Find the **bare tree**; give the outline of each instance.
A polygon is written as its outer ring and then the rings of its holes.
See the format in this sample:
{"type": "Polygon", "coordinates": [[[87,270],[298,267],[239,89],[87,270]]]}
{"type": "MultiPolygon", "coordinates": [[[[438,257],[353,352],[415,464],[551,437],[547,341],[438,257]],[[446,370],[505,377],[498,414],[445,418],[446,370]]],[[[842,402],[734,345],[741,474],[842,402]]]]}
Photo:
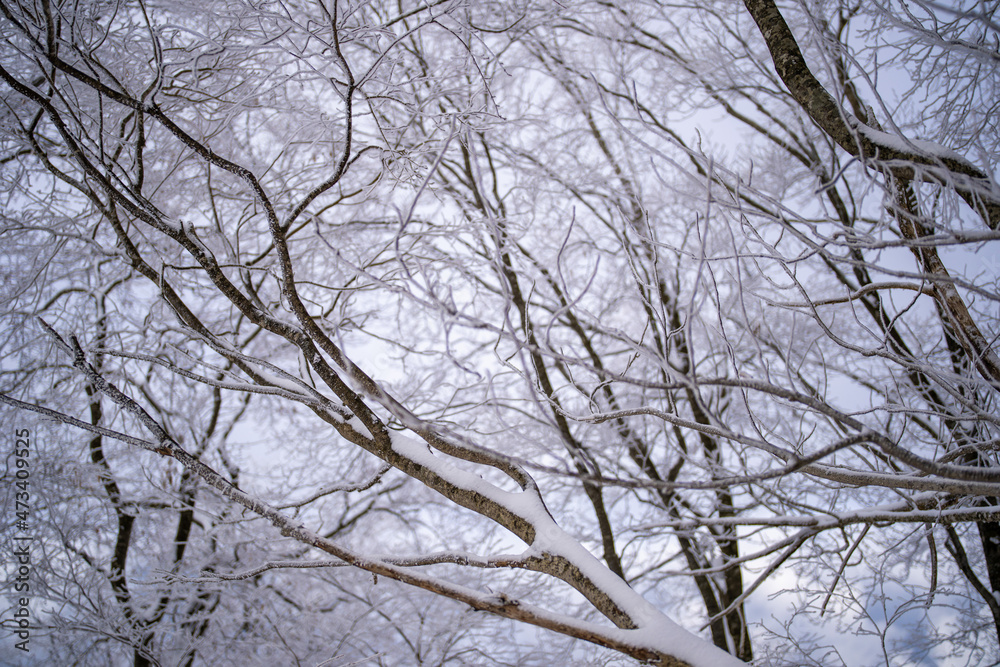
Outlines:
{"type": "Polygon", "coordinates": [[[107,660],[107,636],[137,664],[202,664],[217,651],[264,644],[277,660],[551,663],[555,651],[580,650],[580,661],[619,654],[661,665],[837,663],[837,651],[796,628],[803,621],[875,636],[886,658],[952,654],[986,665],[998,657],[1000,573],[996,395],[999,390],[997,264],[1000,189],[995,182],[997,135],[983,107],[996,104],[997,23],[987,7],[931,4],[703,3],[693,7],[648,3],[286,2],[81,5],[43,1],[3,3],[3,235],[11,280],[5,291],[4,404],[87,431],[88,441],[49,459],[86,472],[79,480],[51,466],[50,574],[76,578],[49,596],[74,603],[49,622],[92,637],[92,661],[107,660]],[[452,604],[441,617],[407,587],[606,648],[607,654],[556,644],[529,650],[488,639],[485,617],[452,604]],[[795,607],[772,620],[757,615],[766,595],[790,586],[795,607]],[[96,535],[87,534],[87,506],[105,514],[96,535]],[[312,631],[344,635],[334,653],[312,631]],[[281,622],[288,613],[316,620],[307,627],[281,622]],[[896,628],[921,627],[919,642],[896,628]]]}

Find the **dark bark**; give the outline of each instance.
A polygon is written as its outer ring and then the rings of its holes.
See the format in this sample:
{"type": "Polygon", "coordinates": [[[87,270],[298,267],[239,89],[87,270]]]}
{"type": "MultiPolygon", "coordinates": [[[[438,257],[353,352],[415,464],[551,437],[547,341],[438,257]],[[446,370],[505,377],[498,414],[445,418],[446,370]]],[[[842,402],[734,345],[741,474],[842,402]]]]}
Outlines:
{"type": "Polygon", "coordinates": [[[905,179],[920,179],[935,183],[948,183],[984,221],[993,230],[1000,228],[1000,204],[993,195],[989,176],[968,162],[948,156],[924,154],[915,149],[909,152],[873,139],[875,128],[867,126],[840,106],[811,72],[792,33],[773,0],[744,0],[744,4],[758,26],[770,52],[776,72],[787,87],[793,98],[818,126],[843,149],[853,156],[882,163],[897,163],[889,168],[897,177],[905,179]]]}

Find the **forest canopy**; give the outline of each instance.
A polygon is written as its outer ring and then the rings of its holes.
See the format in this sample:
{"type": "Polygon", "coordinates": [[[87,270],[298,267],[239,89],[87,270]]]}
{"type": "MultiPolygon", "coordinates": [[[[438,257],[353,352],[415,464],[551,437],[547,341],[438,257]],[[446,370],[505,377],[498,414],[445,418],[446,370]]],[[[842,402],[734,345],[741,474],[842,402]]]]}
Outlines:
{"type": "Polygon", "coordinates": [[[991,665],[1000,661],[1000,188],[1000,40],[999,3],[967,0],[779,1],[531,0],[1,0],[0,5],[0,420],[3,430],[4,565],[0,663],[79,665],[378,664],[383,665],[991,665]]]}

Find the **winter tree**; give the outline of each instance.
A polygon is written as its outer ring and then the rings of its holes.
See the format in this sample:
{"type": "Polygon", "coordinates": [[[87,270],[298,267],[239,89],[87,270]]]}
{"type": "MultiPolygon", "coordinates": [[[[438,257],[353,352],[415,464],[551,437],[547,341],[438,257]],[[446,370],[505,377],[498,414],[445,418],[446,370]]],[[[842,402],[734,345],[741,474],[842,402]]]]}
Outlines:
{"type": "Polygon", "coordinates": [[[993,664],[1000,659],[999,260],[997,2],[646,1],[254,1],[1,2],[3,333],[0,391],[6,449],[3,660],[17,664],[499,664],[993,664]],[[17,540],[30,534],[31,653],[17,649],[17,540]],[[16,454],[15,433],[30,432],[31,454],[16,454]]]}

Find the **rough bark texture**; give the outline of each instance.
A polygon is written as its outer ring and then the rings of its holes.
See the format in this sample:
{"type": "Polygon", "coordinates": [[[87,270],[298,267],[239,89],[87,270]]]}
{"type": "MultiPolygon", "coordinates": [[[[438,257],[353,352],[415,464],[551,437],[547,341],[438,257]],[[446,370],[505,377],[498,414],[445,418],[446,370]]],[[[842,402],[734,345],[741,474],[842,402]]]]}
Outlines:
{"type": "Polygon", "coordinates": [[[795,100],[818,126],[845,151],[858,158],[880,162],[889,167],[898,178],[924,180],[935,183],[949,182],[960,195],[991,229],[1000,229],[1000,203],[987,175],[968,162],[948,157],[927,155],[916,150],[904,151],[877,142],[860,130],[868,127],[841,107],[811,72],[788,25],[772,0],[745,0],[744,4],[758,26],[770,53],[777,73],[795,100]]]}

